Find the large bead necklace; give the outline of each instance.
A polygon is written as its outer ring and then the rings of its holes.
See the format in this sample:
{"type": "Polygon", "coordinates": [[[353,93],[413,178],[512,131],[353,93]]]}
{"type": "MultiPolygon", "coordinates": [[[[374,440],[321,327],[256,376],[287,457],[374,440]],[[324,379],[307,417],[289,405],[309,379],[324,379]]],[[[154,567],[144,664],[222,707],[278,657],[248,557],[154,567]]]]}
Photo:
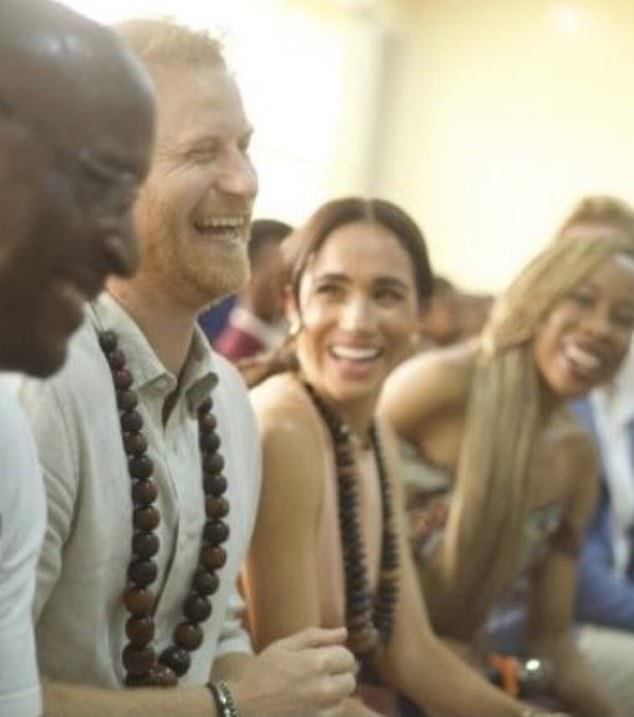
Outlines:
{"type": "Polygon", "coordinates": [[[217,572],[226,563],[226,551],[221,545],[229,538],[229,525],[223,520],[229,513],[229,504],[224,494],[227,488],[227,479],[222,475],[224,460],[219,451],[220,439],[216,431],[217,420],[211,411],[213,404],[210,396],[199,406],[197,414],[201,455],[206,517],[197,567],[194,572],[189,593],[183,603],[184,620],[175,627],[172,638],[174,643],[157,656],[152,645],[154,634],[155,597],[149,587],[157,578],[158,567],[153,559],[161,546],[155,531],[162,517],[154,504],[158,495],[158,486],[152,478],[154,465],[147,453],[147,441],[142,431],[143,419],[137,409],[138,397],[133,388],[133,376],[127,368],[125,354],[119,349],[116,333],[102,330],[99,334],[99,343],[109,365],[116,393],[124,449],[128,459],[133,509],[132,558],[127,571],[128,583],[123,596],[124,603],[130,614],[125,626],[128,642],[121,655],[126,674],[126,684],[130,686],[176,686],[179,677],[187,672],[191,663],[190,653],[199,648],[204,636],[201,626],[211,614],[212,606],[209,597],[218,591],[220,581],[217,572]]]}
{"type": "Polygon", "coordinates": [[[381,492],[383,519],[380,569],[376,593],[373,595],[369,584],[366,552],[362,540],[359,510],[358,479],[350,429],[321,397],[312,385],[304,383],[308,393],[328,428],[333,444],[338,484],[339,524],[344,571],[346,623],[348,631],[348,647],[360,658],[367,658],[376,653],[380,647],[388,643],[393,630],[394,610],[398,595],[400,570],[399,566],[398,543],[391,492],[376,422],[372,422],[369,437],[377,467],[381,492]]]}

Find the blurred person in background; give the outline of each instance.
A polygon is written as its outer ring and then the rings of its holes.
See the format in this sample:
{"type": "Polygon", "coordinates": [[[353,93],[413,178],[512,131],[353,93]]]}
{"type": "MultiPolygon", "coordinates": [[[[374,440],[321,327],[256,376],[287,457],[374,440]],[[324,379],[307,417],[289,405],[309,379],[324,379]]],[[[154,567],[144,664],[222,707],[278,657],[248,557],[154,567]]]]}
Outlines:
{"type": "Polygon", "coordinates": [[[285,339],[287,332],[287,324],[284,317],[283,297],[284,281],[284,267],[280,243],[292,230],[291,226],[280,221],[271,219],[257,219],[252,222],[248,249],[251,268],[251,275],[248,283],[237,296],[237,301],[230,313],[227,324],[212,343],[215,349],[222,355],[234,362],[276,349],[285,339]]]}
{"type": "Polygon", "coordinates": [[[420,341],[414,347],[415,352],[441,346],[447,346],[464,340],[479,333],[486,322],[493,298],[485,294],[466,292],[458,288],[445,277],[436,275],[434,279],[434,290],[429,302],[428,308],[420,318],[420,341]]]}

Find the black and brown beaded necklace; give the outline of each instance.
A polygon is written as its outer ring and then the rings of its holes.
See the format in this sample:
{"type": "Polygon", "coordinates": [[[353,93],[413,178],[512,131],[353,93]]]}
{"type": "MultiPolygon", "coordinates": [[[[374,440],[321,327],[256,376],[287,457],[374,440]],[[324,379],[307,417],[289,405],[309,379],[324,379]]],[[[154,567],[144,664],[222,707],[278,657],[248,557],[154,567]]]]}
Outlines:
{"type": "Polygon", "coordinates": [[[333,443],[338,486],[339,523],[344,571],[346,624],[348,631],[348,646],[359,659],[369,658],[389,642],[393,630],[394,612],[399,586],[399,565],[398,544],[391,493],[377,426],[373,420],[369,433],[369,439],[376,463],[379,478],[383,516],[381,558],[377,589],[374,596],[369,585],[366,552],[362,540],[359,510],[358,481],[350,430],[331,407],[326,403],[311,384],[304,382],[304,386],[327,426],[333,443]]]}
{"type": "Polygon", "coordinates": [[[126,357],[119,348],[116,333],[102,330],[98,335],[99,343],[109,365],[115,389],[124,449],[128,459],[133,510],[132,558],[127,571],[128,582],[122,599],[130,615],[125,626],[128,642],[122,654],[127,686],[176,686],[179,677],[187,672],[191,663],[190,653],[199,648],[204,636],[201,626],[211,614],[212,606],[209,597],[218,591],[220,581],[217,572],[226,563],[226,552],[222,546],[229,536],[229,527],[223,519],[228,515],[229,505],[225,495],[228,483],[223,475],[224,460],[220,452],[220,438],[216,431],[217,421],[211,410],[213,403],[210,396],[198,407],[197,414],[206,518],[197,567],[194,572],[189,592],[183,603],[184,620],[174,628],[171,644],[158,657],[153,649],[155,597],[149,587],[157,578],[157,565],[153,558],[159,550],[159,539],[154,531],[160,523],[160,513],[154,504],[158,495],[158,486],[152,477],[154,468],[152,460],[147,455],[147,441],[142,431],[143,419],[137,409],[138,399],[132,374],[126,367],[126,357]]]}

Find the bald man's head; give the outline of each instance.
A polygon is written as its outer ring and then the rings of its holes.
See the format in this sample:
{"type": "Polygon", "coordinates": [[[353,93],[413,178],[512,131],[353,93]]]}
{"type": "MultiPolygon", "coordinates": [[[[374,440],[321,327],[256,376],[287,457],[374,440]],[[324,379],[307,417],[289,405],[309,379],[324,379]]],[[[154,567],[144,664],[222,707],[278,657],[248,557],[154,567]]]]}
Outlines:
{"type": "Polygon", "coordinates": [[[137,250],[131,226],[131,203],[149,168],[154,130],[154,101],[151,83],[146,72],[113,32],[50,0],[1,0],[0,11],[0,212],[4,220],[0,230],[0,367],[23,370],[44,376],[62,365],[68,336],[81,323],[83,302],[99,293],[108,274],[128,275],[137,265],[137,250]]]}
{"type": "Polygon", "coordinates": [[[76,103],[81,102],[84,108],[113,106],[110,120],[114,133],[127,121],[127,112],[152,111],[152,90],[149,78],[136,58],[124,45],[113,31],[78,14],[64,6],[49,0],[4,0],[0,5],[0,99],[20,114],[31,118],[40,129],[63,141],[81,142],[83,136],[76,125],[82,125],[83,112],[77,113],[76,103]]]}

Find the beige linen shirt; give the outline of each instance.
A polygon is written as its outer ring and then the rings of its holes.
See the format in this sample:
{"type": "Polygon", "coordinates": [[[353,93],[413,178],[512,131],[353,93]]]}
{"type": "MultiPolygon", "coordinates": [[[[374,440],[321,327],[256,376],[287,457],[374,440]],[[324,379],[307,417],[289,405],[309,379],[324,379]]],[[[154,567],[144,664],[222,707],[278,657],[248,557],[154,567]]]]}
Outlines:
{"type": "Polygon", "coordinates": [[[214,659],[226,653],[251,651],[249,640],[236,615],[242,603],[234,585],[253,530],[260,489],[260,448],[252,412],[242,380],[229,363],[211,351],[202,332],[197,329],[182,375],[178,397],[165,425],[161,416],[165,400],[177,387],[177,379],[161,363],[137,325],[112,297],[105,293],[89,308],[87,321],[72,341],[66,367],[50,381],[23,380],[18,393],[32,423],[45,481],[48,504],[48,526],[39,567],[35,606],[39,664],[43,675],[56,680],[110,687],[120,686],[125,678],[120,655],[126,644],[125,623],[128,615],[121,601],[131,556],[132,516],[130,484],[110,370],[98,345],[96,329],[114,329],[134,379],[159,495],[156,505],[160,512],[158,577],[152,588],[157,596],[155,646],[158,652],[170,644],[173,629],[183,618],[182,608],[197,560],[205,517],[196,414],[196,408],[212,389],[228,483],[230,537],[227,544],[228,559],[220,574],[220,588],[212,598],[213,614],[204,625],[205,637],[202,647],[192,654],[192,665],[181,684],[205,684],[214,659]],[[212,371],[220,378],[216,386],[212,371]]]}

